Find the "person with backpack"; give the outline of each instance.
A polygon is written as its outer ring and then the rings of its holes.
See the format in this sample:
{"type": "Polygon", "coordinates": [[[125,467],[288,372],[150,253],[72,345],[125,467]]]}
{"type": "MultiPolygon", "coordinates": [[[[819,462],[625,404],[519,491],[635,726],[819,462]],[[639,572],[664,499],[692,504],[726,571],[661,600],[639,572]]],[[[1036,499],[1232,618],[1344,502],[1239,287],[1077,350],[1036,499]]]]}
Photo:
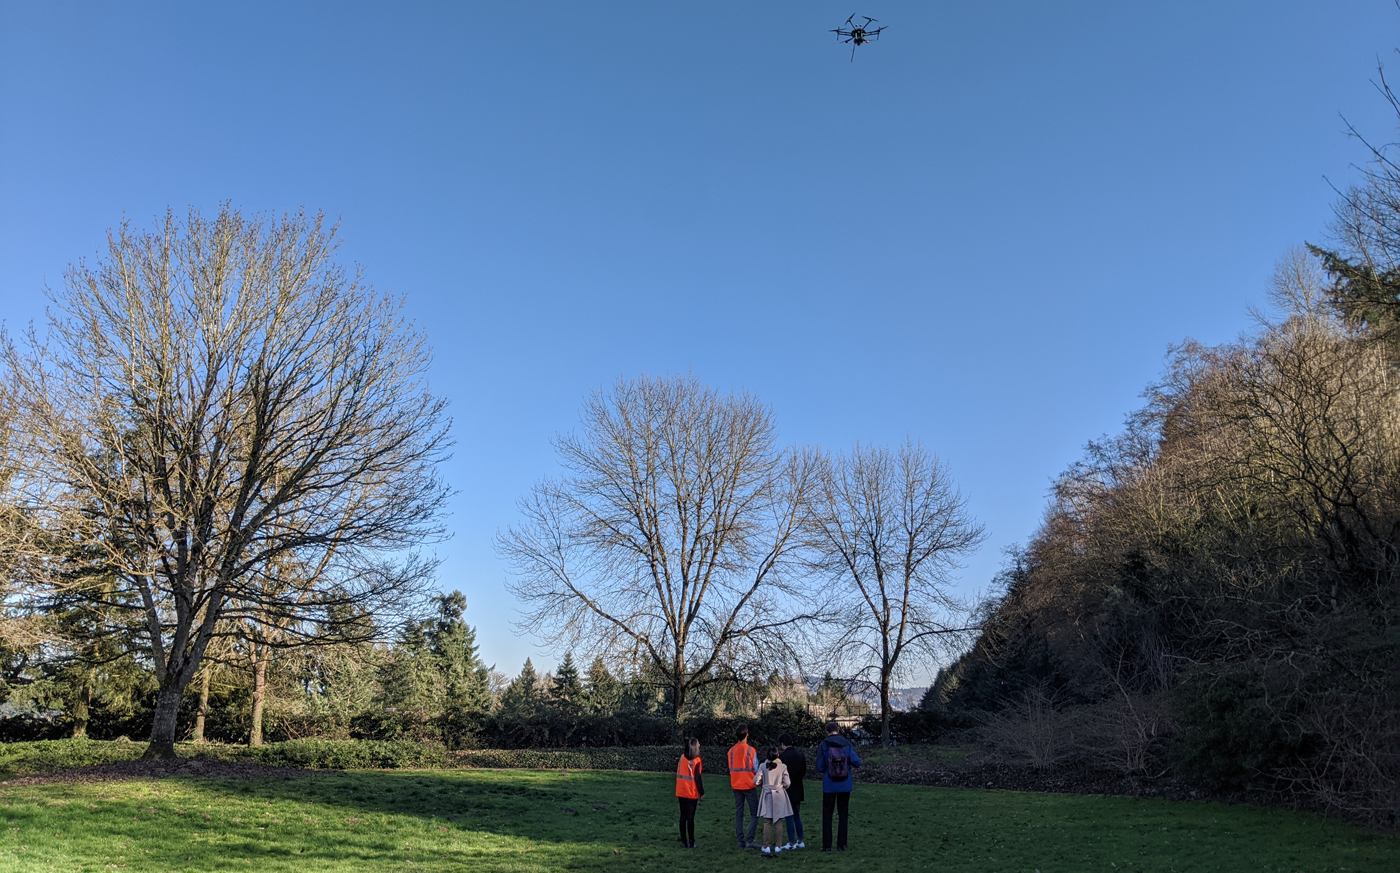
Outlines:
{"type": "Polygon", "coordinates": [[[758,757],[756,749],[748,743],[748,729],[746,725],[738,725],[735,733],[737,741],[728,751],[727,760],[730,781],[735,801],[735,829],[739,848],[758,848],[759,844],[755,840],[758,818],[759,793],[758,788],[758,757]],[[745,803],[750,809],[750,819],[746,836],[743,824],[745,803]]]}
{"type": "Polygon", "coordinates": [[[680,813],[679,822],[682,846],[691,849],[695,849],[695,817],[698,803],[704,799],[704,790],[702,776],[702,763],[700,755],[700,744],[697,738],[692,737],[686,740],[683,753],[678,762],[676,776],[676,795],[679,801],[680,813]]]}
{"type": "Polygon", "coordinates": [[[802,749],[797,747],[791,734],[783,733],[780,737],[779,742],[781,747],[780,760],[787,766],[791,781],[787,794],[793,812],[786,820],[787,842],[784,849],[798,849],[805,848],[803,824],[800,813],[800,807],[805,798],[804,781],[807,770],[807,762],[802,749]]]}
{"type": "Polygon", "coordinates": [[[849,801],[853,786],[853,768],[861,767],[861,760],[853,745],[839,734],[840,726],[835,720],[827,722],[825,726],[828,736],[818,745],[816,770],[823,774],[823,796],[822,807],[823,837],[822,852],[832,851],[832,820],[834,810],[839,816],[836,844],[837,851],[843,851],[847,848],[849,801]]]}

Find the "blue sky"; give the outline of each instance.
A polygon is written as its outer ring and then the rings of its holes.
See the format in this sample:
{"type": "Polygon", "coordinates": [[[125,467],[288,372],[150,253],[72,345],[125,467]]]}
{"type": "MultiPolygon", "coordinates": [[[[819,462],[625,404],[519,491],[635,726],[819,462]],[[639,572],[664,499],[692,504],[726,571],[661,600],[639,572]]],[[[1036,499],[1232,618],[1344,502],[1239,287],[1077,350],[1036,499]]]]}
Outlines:
{"type": "Polygon", "coordinates": [[[362,264],[375,287],[402,294],[436,347],[433,388],[451,399],[457,447],[448,471],[456,496],[440,584],[466,592],[487,660],[512,673],[528,654],[546,669],[558,660],[511,630],[515,610],[491,542],[531,483],[555,469],[550,437],[575,425],[582,396],[622,375],[692,371],[721,389],[751,389],[773,405],[786,441],[830,447],[918,438],[947,460],[991,538],[962,574],[968,591],[987,586],[1006,548],[1034,532],[1052,477],[1077,457],[1084,442],[1114,429],[1160,370],[1167,345],[1185,338],[1224,342],[1246,328],[1276,260],[1290,244],[1323,239],[1334,193],[1366,156],[1339,117],[1386,141],[1394,124],[1369,82],[1400,41],[1400,12],[1387,0],[1155,3],[1089,2],[880,2],[857,9],[889,26],[882,41],[850,55],[828,32],[857,8],[825,2],[700,4],[0,3],[0,316],[13,328],[43,314],[43,285],[59,283],[66,263],[93,255],[122,216],[147,226],[167,207],[212,209],[227,199],[248,212],[315,208],[342,219],[345,258],[362,264]]]}

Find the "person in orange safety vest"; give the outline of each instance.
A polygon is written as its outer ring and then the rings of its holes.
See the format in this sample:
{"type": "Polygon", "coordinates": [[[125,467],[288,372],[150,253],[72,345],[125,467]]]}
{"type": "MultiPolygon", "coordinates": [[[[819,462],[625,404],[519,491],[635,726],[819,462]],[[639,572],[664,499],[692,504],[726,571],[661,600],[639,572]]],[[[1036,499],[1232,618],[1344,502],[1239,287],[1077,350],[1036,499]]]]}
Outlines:
{"type": "Polygon", "coordinates": [[[686,740],[684,752],[678,762],[676,776],[676,793],[680,807],[680,825],[682,847],[695,849],[695,818],[698,802],[704,799],[699,739],[693,737],[686,740]]]}
{"type": "Polygon", "coordinates": [[[731,786],[735,800],[735,833],[740,848],[758,848],[755,837],[758,820],[758,756],[756,751],[748,742],[748,729],[746,725],[739,725],[736,730],[737,743],[728,750],[727,761],[731,786]],[[750,819],[746,833],[744,826],[744,808],[747,803],[750,811],[750,819]]]}

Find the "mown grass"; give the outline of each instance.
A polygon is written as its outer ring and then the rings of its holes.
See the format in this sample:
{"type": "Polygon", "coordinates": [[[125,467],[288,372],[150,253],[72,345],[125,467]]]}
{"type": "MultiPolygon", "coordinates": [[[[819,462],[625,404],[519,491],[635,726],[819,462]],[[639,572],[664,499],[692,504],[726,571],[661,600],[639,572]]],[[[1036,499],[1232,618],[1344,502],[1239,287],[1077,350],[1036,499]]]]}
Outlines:
{"type": "MultiPolygon", "coordinates": [[[[368,771],[253,780],[180,779],[0,787],[0,869],[24,871],[127,869],[133,871],[441,871],[664,870],[674,873],[779,865],[815,870],[1066,871],[1400,871],[1400,840],[1314,816],[1264,808],[1123,798],[873,785],[858,786],[852,805],[851,851],[824,855],[811,848],[769,859],[733,847],[731,793],[716,784],[697,821],[699,850],[683,851],[676,842],[671,781],[654,773],[479,771],[368,771]]],[[[807,803],[808,844],[820,843],[819,803],[807,803]]]]}

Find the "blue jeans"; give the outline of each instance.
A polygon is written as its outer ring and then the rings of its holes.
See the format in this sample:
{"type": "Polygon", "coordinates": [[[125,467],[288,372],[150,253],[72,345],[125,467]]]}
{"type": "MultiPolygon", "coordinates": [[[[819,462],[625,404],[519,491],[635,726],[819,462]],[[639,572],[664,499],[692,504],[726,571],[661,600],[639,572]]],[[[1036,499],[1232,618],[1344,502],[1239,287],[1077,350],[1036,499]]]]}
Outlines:
{"type": "Polygon", "coordinates": [[[741,846],[754,842],[758,820],[758,807],[759,793],[757,787],[746,790],[732,789],[735,800],[735,822],[736,836],[741,846]],[[750,809],[750,818],[746,837],[743,825],[745,803],[750,809]]]}
{"type": "Polygon", "coordinates": [[[790,843],[805,842],[803,824],[800,814],[800,802],[790,802],[794,813],[786,819],[786,825],[788,841],[790,843]]]}

